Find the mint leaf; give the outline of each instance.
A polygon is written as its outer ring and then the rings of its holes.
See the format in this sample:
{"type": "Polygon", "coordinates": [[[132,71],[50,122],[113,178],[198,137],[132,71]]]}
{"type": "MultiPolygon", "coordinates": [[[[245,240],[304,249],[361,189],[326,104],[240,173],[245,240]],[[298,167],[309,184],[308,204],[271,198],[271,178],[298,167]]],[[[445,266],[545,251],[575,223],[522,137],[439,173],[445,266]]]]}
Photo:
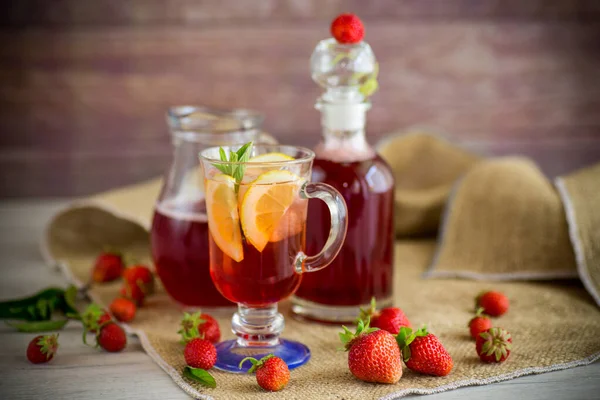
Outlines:
{"type": "Polygon", "coordinates": [[[214,164],[215,167],[224,174],[226,175],[230,175],[230,169],[228,165],[216,164],[214,164]]]}
{"type": "Polygon", "coordinates": [[[238,161],[239,159],[241,161],[244,156],[246,157],[246,161],[249,157],[249,153],[250,154],[249,150],[253,143],[254,142],[249,142],[240,147],[236,153],[238,157],[238,161]]]}
{"type": "Polygon", "coordinates": [[[235,152],[230,150],[228,157],[224,149],[219,147],[219,153],[221,161],[231,163],[226,165],[220,164],[212,164],[221,172],[234,178],[236,182],[235,187],[236,194],[239,189],[239,185],[243,179],[245,171],[245,165],[237,163],[244,163],[248,161],[250,157],[253,142],[248,142],[242,146],[235,152]]]}
{"type": "Polygon", "coordinates": [[[216,388],[216,382],[214,378],[210,373],[203,369],[186,366],[183,371],[183,376],[189,379],[200,383],[205,386],[212,388],[216,388]]]}
{"type": "MultiPolygon", "coordinates": [[[[227,175],[231,175],[231,170],[230,165],[218,164],[214,164],[215,167],[220,170],[223,174],[227,175]]],[[[221,161],[227,162],[228,158],[223,148],[219,148],[219,152],[221,161]]]]}
{"type": "Polygon", "coordinates": [[[222,147],[220,147],[219,150],[220,157],[221,161],[228,161],[227,155],[222,147]]]}

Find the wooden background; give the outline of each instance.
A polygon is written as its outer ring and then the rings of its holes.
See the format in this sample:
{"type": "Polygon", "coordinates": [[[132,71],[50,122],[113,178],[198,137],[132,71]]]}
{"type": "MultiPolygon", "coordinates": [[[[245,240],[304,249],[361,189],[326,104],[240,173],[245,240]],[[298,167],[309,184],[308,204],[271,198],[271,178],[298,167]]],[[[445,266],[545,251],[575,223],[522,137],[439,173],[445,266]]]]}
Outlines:
{"type": "Polygon", "coordinates": [[[0,6],[0,197],[82,195],[159,175],[168,165],[171,149],[162,114],[169,105],[191,103],[223,107],[249,107],[267,114],[266,129],[284,142],[313,146],[319,137],[319,114],[312,108],[319,91],[310,78],[308,60],[316,42],[327,36],[330,19],[344,10],[358,13],[366,23],[367,39],[381,62],[380,88],[368,117],[368,131],[372,144],[387,133],[419,124],[444,130],[451,139],[472,149],[493,155],[519,153],[533,157],[550,177],[600,159],[600,1],[486,0],[332,1],[318,0],[210,1],[188,0],[65,0],[43,1],[3,1],[0,6]]]}

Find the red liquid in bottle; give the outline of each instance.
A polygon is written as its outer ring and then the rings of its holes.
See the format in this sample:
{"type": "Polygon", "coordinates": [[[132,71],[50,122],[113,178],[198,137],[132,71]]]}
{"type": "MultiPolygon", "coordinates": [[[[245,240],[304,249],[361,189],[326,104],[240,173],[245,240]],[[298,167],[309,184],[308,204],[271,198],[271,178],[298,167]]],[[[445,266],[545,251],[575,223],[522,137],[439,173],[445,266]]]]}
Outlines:
{"type": "MultiPolygon", "coordinates": [[[[348,210],[348,228],[346,238],[342,249],[334,261],[327,267],[320,271],[304,274],[302,283],[296,293],[297,297],[321,304],[335,306],[352,306],[368,304],[373,296],[379,299],[388,299],[392,296],[393,278],[393,232],[394,226],[393,203],[394,199],[393,184],[393,177],[387,165],[378,155],[370,160],[340,163],[316,158],[313,166],[312,181],[330,184],[344,196],[348,210]]],[[[327,239],[330,227],[329,211],[322,202],[313,201],[309,203],[307,229],[307,254],[315,254],[321,250],[327,239]]]]}
{"type": "Polygon", "coordinates": [[[244,240],[243,245],[244,259],[240,262],[234,261],[218,247],[211,237],[210,241],[211,263],[210,273],[216,285],[224,296],[230,300],[249,306],[260,307],[276,303],[294,293],[301,281],[301,276],[295,272],[293,265],[294,260],[298,252],[304,249],[305,235],[305,230],[275,242],[269,242],[261,253],[252,245],[244,240]]]}
{"type": "Polygon", "coordinates": [[[157,207],[154,216],[151,233],[151,242],[152,254],[158,275],[169,295],[175,300],[185,306],[200,307],[220,307],[233,305],[218,292],[211,279],[209,269],[209,234],[204,201],[184,205],[167,203],[157,207]]]}

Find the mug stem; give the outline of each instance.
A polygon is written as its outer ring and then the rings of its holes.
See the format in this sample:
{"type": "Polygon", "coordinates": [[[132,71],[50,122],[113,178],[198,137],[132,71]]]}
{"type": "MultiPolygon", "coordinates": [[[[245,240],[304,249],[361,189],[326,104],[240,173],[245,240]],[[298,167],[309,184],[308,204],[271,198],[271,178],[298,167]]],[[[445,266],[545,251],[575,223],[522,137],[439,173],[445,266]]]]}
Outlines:
{"type": "Polygon", "coordinates": [[[237,345],[244,347],[268,347],[278,345],[280,340],[280,336],[284,328],[284,318],[278,311],[277,304],[272,304],[261,307],[249,307],[238,303],[238,311],[233,315],[232,322],[232,328],[233,332],[237,337],[237,345]]]}
{"type": "Polygon", "coordinates": [[[295,258],[294,263],[295,271],[299,274],[306,272],[312,272],[320,270],[326,267],[333,261],[340,251],[345,239],[347,228],[347,209],[346,204],[342,196],[336,189],[329,185],[322,183],[305,183],[300,190],[300,194],[301,198],[308,199],[314,198],[319,199],[325,202],[329,210],[331,218],[331,226],[328,238],[322,250],[317,255],[309,256],[300,251],[295,258]]]}

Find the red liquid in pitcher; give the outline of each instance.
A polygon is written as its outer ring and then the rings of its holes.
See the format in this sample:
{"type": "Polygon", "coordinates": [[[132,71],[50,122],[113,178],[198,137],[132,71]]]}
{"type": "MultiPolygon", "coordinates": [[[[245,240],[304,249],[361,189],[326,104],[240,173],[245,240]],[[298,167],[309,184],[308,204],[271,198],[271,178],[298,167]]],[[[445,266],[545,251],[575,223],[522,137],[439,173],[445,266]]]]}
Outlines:
{"type": "Polygon", "coordinates": [[[204,200],[194,203],[184,204],[166,202],[157,207],[154,216],[151,234],[151,242],[152,254],[158,275],[169,295],[175,300],[185,306],[200,307],[212,307],[233,306],[233,304],[223,297],[216,289],[211,279],[209,269],[209,236],[204,200]]]}
{"type": "MultiPolygon", "coordinates": [[[[379,299],[387,299],[392,296],[393,278],[393,232],[394,226],[393,203],[394,199],[393,180],[388,165],[377,155],[372,159],[364,161],[341,163],[320,159],[315,159],[312,176],[313,182],[322,182],[332,185],[344,196],[348,210],[348,229],[344,244],[339,254],[329,266],[320,271],[304,274],[302,283],[296,293],[297,297],[321,304],[336,306],[348,306],[368,304],[373,296],[379,299]]],[[[328,209],[322,202],[310,201],[308,209],[307,236],[307,255],[315,254],[322,249],[328,237],[330,226],[330,218],[328,209]]]]}
{"type": "Polygon", "coordinates": [[[261,253],[252,245],[244,240],[243,245],[244,259],[240,262],[235,261],[222,251],[214,241],[210,238],[211,264],[210,272],[216,285],[226,298],[245,305],[258,307],[276,303],[294,293],[301,281],[301,276],[294,271],[293,262],[298,252],[303,250],[305,237],[304,228],[302,231],[275,242],[269,242],[261,253]]]}

